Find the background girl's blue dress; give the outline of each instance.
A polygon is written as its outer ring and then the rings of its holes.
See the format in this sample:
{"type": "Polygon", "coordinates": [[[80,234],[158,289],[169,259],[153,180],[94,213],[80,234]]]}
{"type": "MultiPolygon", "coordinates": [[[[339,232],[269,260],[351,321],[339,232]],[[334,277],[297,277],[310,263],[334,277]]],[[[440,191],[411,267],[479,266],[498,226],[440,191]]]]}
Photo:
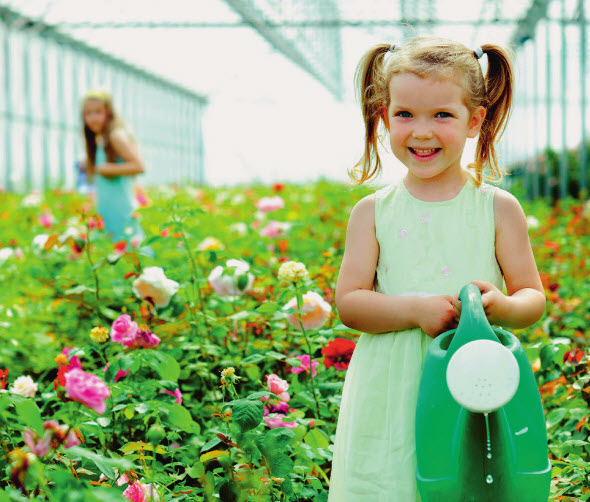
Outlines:
{"type": "MultiPolygon", "coordinates": [[[[132,176],[126,175],[111,177],[106,177],[95,173],[95,179],[97,203],[97,213],[101,215],[104,221],[105,229],[115,241],[130,240],[136,237],[141,243],[145,236],[136,218],[131,217],[135,209],[132,176]]],[[[99,166],[107,162],[107,157],[102,144],[97,144],[95,160],[95,166],[99,166]]],[[[120,163],[126,162],[119,156],[115,162],[120,163]]]]}
{"type": "MultiPolygon", "coordinates": [[[[330,485],[329,502],[420,502],[416,481],[415,426],[415,411],[423,361],[431,340],[420,328],[381,334],[361,334],[346,375],[336,433],[330,485]]],[[[486,184],[479,187],[469,180],[454,199],[441,202],[426,202],[412,197],[402,181],[375,192],[375,217],[376,237],[380,248],[374,290],[389,295],[456,295],[464,285],[476,280],[489,281],[501,290],[503,282],[501,271],[495,256],[495,237],[493,199],[496,188],[486,184]]]]}

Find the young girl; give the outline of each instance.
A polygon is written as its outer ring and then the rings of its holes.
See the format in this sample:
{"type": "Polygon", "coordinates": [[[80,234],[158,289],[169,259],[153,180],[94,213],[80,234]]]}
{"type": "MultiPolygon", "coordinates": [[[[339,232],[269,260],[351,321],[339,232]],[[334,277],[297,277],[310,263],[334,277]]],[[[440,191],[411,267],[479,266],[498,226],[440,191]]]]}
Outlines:
{"type": "Polygon", "coordinates": [[[494,145],[509,116],[512,94],[512,69],[508,53],[496,45],[486,44],[474,51],[450,40],[417,38],[401,46],[378,45],[367,52],[357,67],[357,89],[361,97],[366,134],[364,156],[350,175],[359,185],[381,171],[377,148],[379,124],[383,124],[389,136],[392,152],[409,170],[402,181],[379,190],[359,201],[351,212],[347,231],[346,246],[336,288],[336,302],[342,323],[363,332],[357,344],[345,380],[335,442],[329,502],[413,502],[421,500],[416,486],[415,419],[417,396],[422,364],[431,339],[457,325],[461,310],[458,294],[462,286],[471,282],[479,287],[488,321],[506,327],[521,328],[535,323],[544,313],[545,297],[529,241],[525,216],[518,201],[507,192],[482,182],[501,180],[494,145]],[[464,170],[460,163],[466,139],[479,135],[475,161],[464,170]],[[478,58],[487,55],[488,69],[484,79],[478,58]]]}
{"type": "Polygon", "coordinates": [[[134,210],[134,200],[132,182],[133,176],[144,172],[144,166],[135,144],[114,110],[111,97],[108,93],[98,90],[91,90],[84,97],[82,105],[83,128],[87,157],[87,175],[90,180],[94,180],[96,188],[97,210],[104,220],[105,228],[115,241],[136,239],[142,242],[144,234],[136,219],[131,216],[134,210]]]}

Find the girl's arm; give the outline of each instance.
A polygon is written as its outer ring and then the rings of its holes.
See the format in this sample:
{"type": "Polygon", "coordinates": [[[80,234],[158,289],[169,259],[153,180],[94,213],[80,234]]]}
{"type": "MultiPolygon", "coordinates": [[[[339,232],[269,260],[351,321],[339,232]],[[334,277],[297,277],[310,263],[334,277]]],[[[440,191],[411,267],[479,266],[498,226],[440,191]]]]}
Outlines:
{"type": "MultiPolygon", "coordinates": [[[[494,198],[495,234],[496,257],[503,273],[506,285],[507,296],[490,283],[482,281],[472,281],[482,291],[482,303],[488,319],[492,324],[516,328],[522,328],[532,325],[542,317],[545,309],[545,295],[542,283],[537,269],[528,234],[528,228],[524,212],[517,199],[511,194],[503,190],[497,189],[494,198]]],[[[456,308],[459,300],[455,299],[456,308]]]]}
{"type": "Polygon", "coordinates": [[[110,136],[110,140],[115,150],[125,161],[124,163],[118,163],[108,162],[96,167],[96,172],[104,176],[109,177],[140,174],[144,172],[144,166],[142,160],[134,143],[132,142],[123,129],[119,128],[111,132],[110,136]]]}
{"type": "Polygon", "coordinates": [[[374,194],[361,199],[352,210],[348,224],[345,250],[336,286],[335,300],[342,323],[351,328],[368,333],[376,334],[421,327],[429,336],[434,336],[456,326],[457,317],[453,308],[451,296],[416,297],[404,296],[392,296],[373,291],[373,286],[379,254],[379,245],[376,238],[374,221],[375,207],[374,194]]]}

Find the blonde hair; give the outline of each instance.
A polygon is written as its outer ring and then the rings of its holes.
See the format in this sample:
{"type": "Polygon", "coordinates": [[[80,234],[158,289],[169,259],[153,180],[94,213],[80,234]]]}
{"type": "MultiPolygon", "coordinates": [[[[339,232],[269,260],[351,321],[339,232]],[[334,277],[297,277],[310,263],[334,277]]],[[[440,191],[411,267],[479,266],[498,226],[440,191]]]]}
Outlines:
{"type": "Polygon", "coordinates": [[[481,46],[488,59],[488,66],[485,78],[474,51],[455,41],[431,37],[417,37],[390,52],[390,45],[379,44],[367,51],[357,66],[355,76],[355,87],[361,104],[365,130],[365,144],[364,153],[360,160],[349,173],[354,185],[359,185],[379,174],[381,170],[381,162],[376,143],[382,139],[378,130],[383,117],[383,109],[388,110],[390,102],[389,83],[396,74],[410,73],[422,78],[433,77],[459,80],[464,89],[464,101],[471,115],[478,106],[486,108],[486,115],[479,133],[475,161],[466,167],[474,171],[476,184],[480,185],[483,179],[494,182],[502,181],[502,173],[498,165],[494,142],[498,140],[504,131],[511,109],[513,81],[513,72],[510,55],[506,50],[496,44],[485,44],[481,46]],[[490,169],[491,177],[484,173],[485,168],[490,169]]]}
{"type": "Polygon", "coordinates": [[[104,149],[108,162],[114,162],[118,155],[111,142],[110,138],[111,132],[118,128],[125,128],[123,121],[114,110],[112,99],[109,93],[101,89],[90,89],[84,96],[82,100],[81,110],[83,129],[87,159],[87,168],[88,176],[92,178],[95,171],[95,162],[97,145],[95,133],[86,125],[84,117],[84,109],[87,101],[92,100],[100,101],[104,105],[106,113],[106,118],[102,134],[104,141],[104,149]]]}

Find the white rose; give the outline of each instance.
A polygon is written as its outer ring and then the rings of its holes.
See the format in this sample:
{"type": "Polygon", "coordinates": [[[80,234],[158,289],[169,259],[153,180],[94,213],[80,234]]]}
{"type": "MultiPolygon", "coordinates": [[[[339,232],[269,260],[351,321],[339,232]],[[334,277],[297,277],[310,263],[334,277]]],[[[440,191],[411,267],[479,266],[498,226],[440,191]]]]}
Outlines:
{"type": "Polygon", "coordinates": [[[220,241],[214,237],[206,237],[197,247],[197,251],[206,251],[211,250],[215,251],[224,249],[224,245],[220,241]]]}
{"type": "Polygon", "coordinates": [[[42,198],[39,192],[31,192],[21,200],[21,206],[26,207],[35,207],[40,205],[42,201],[42,198]]]}
{"type": "Polygon", "coordinates": [[[539,227],[540,223],[538,219],[534,216],[528,216],[526,219],[527,224],[529,229],[535,229],[539,227]]]}
{"type": "Polygon", "coordinates": [[[23,375],[17,378],[14,382],[11,388],[11,392],[25,397],[34,397],[37,390],[37,385],[30,376],[23,375]]]}
{"type": "Polygon", "coordinates": [[[68,238],[71,237],[76,238],[81,236],[84,231],[81,229],[74,226],[70,226],[59,236],[58,240],[60,244],[62,244],[67,241],[68,238]]]}
{"type": "Polygon", "coordinates": [[[0,265],[4,263],[9,258],[14,255],[14,250],[9,247],[5,247],[7,248],[0,249],[0,265]]]}
{"type": "MultiPolygon", "coordinates": [[[[301,319],[303,326],[306,330],[318,329],[322,327],[330,317],[331,307],[317,292],[307,292],[302,296],[303,304],[300,309],[303,313],[301,315],[301,319]]],[[[297,313],[287,315],[287,322],[297,329],[301,329],[297,313]]],[[[293,298],[282,308],[287,309],[297,309],[297,299],[293,298]]]]}
{"type": "Polygon", "coordinates": [[[278,279],[282,282],[290,283],[294,283],[308,278],[308,273],[304,264],[299,262],[289,261],[282,264],[278,272],[278,279]]]}
{"type": "Polygon", "coordinates": [[[249,264],[243,261],[234,259],[231,259],[226,262],[226,267],[219,266],[215,267],[209,275],[208,280],[210,284],[219,295],[230,296],[236,296],[241,295],[250,289],[254,280],[254,276],[249,271],[249,264]]]}
{"type": "Polygon", "coordinates": [[[31,246],[33,252],[38,256],[45,252],[44,247],[49,237],[49,234],[37,234],[33,239],[31,246]]]}
{"type": "Polygon", "coordinates": [[[147,301],[156,307],[166,307],[169,303],[171,297],[179,290],[179,285],[176,281],[166,278],[163,269],[159,267],[146,267],[141,274],[133,283],[133,292],[137,297],[147,301]]]}
{"type": "Polygon", "coordinates": [[[238,222],[230,225],[229,229],[233,232],[235,232],[242,236],[246,235],[248,232],[248,226],[243,222],[238,222]]]}

